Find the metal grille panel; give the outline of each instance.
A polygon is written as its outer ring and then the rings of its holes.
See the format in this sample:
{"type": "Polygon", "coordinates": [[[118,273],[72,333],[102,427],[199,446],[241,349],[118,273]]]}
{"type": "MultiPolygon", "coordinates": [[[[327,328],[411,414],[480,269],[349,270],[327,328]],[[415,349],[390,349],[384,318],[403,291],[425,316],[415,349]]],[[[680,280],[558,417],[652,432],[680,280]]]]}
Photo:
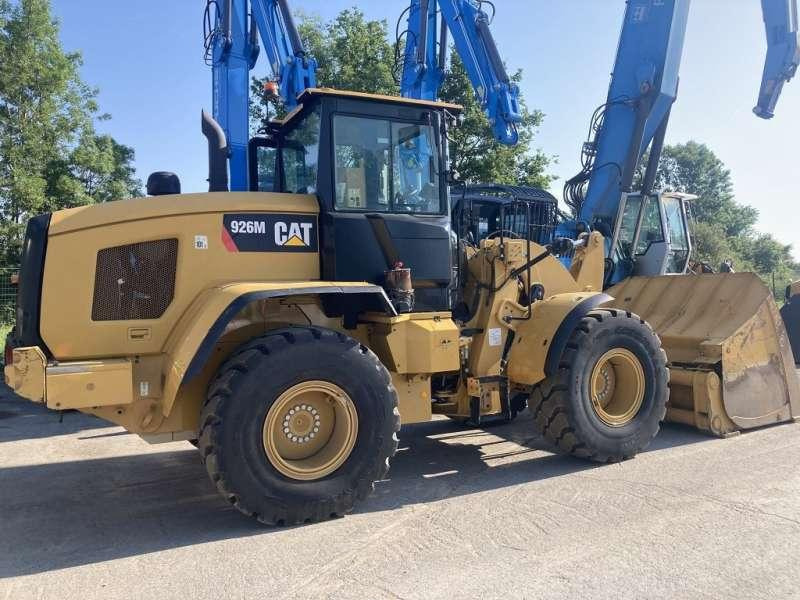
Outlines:
{"type": "Polygon", "coordinates": [[[99,251],[97,257],[92,317],[94,321],[144,320],[160,318],[169,306],[174,296],[178,243],[178,239],[164,239],[103,249],[99,251]]]}

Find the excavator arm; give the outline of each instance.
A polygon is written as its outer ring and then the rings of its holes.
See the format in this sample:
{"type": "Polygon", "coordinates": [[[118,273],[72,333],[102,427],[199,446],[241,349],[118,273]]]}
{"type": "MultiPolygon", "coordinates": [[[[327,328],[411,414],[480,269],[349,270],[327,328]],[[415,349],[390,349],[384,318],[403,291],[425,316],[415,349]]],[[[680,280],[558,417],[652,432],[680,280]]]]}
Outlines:
{"type": "Polygon", "coordinates": [[[754,109],[755,114],[762,118],[769,119],[773,117],[775,108],[785,83],[793,78],[800,64],[800,34],[798,30],[798,8],[795,0],[762,0],[762,4],[768,47],[761,87],[757,105],[754,109]]]}
{"type": "Polygon", "coordinates": [[[207,0],[205,19],[206,62],[213,68],[213,117],[224,132],[230,167],[230,191],[246,191],[248,187],[249,102],[250,74],[260,54],[259,35],[262,40],[275,82],[273,91],[290,110],[297,105],[297,98],[305,89],[316,87],[316,61],[306,52],[294,22],[287,0],[207,0]]]}
{"type": "Polygon", "coordinates": [[[482,8],[484,3],[480,0],[412,0],[408,12],[408,25],[405,37],[405,51],[400,93],[405,97],[428,100],[436,100],[445,75],[448,40],[448,32],[469,76],[478,99],[488,117],[496,139],[504,144],[513,145],[518,142],[517,124],[521,121],[518,87],[509,78],[490,30],[490,17],[482,8]]]}

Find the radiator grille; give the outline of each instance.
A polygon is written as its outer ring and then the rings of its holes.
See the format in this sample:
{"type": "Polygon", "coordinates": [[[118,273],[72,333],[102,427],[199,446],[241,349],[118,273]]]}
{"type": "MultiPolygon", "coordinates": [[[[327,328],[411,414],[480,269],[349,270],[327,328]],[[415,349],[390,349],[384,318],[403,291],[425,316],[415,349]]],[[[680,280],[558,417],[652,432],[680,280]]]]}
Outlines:
{"type": "Polygon", "coordinates": [[[172,301],[174,294],[178,243],[178,239],[164,239],[103,249],[99,251],[97,257],[92,316],[93,321],[139,320],[156,319],[162,316],[172,301]]]}

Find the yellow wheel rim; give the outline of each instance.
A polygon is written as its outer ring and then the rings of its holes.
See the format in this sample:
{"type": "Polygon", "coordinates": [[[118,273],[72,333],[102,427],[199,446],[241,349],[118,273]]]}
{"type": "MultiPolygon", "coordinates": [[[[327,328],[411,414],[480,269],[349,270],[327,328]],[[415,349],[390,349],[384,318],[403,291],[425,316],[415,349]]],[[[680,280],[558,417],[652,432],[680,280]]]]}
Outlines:
{"type": "Polygon", "coordinates": [[[590,388],[592,406],[596,414],[603,422],[612,427],[621,427],[631,422],[638,413],[643,403],[645,391],[645,382],[644,371],[640,361],[633,353],[626,349],[616,348],[605,353],[597,362],[592,372],[590,388]]]}
{"type": "Polygon", "coordinates": [[[274,403],[268,412],[263,425],[263,445],[269,461],[279,472],[290,478],[303,481],[318,480],[336,471],[349,457],[355,444],[358,430],[358,418],[355,406],[349,396],[338,385],[322,381],[308,381],[296,385],[285,391],[274,403]]]}

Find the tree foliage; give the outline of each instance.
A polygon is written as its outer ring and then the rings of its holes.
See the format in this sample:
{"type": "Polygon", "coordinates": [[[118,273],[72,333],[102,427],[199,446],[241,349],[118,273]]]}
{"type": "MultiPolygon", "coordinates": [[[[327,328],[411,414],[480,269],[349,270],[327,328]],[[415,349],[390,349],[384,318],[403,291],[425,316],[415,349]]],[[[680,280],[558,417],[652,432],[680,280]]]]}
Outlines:
{"type": "Polygon", "coordinates": [[[681,191],[697,195],[698,199],[693,204],[693,210],[698,221],[719,224],[724,230],[727,236],[734,237],[749,233],[758,220],[758,211],[750,206],[739,204],[735,199],[730,171],[718,157],[706,145],[693,141],[687,143],[665,147],[661,159],[657,175],[655,189],[670,191],[681,191]]]}
{"type": "MultiPolygon", "coordinates": [[[[514,146],[506,146],[494,139],[488,119],[477,100],[463,63],[456,54],[451,61],[451,66],[441,90],[441,99],[464,106],[464,120],[460,126],[450,131],[451,151],[455,172],[459,179],[471,183],[486,182],[522,185],[546,188],[554,178],[546,173],[551,160],[542,151],[531,149],[537,128],[545,118],[541,111],[530,111],[522,99],[521,104],[523,120],[519,127],[519,143],[514,146]]],[[[519,85],[523,73],[519,71],[511,79],[519,85]]]]}
{"type": "MultiPolygon", "coordinates": [[[[487,118],[481,109],[463,65],[454,54],[441,93],[441,100],[462,104],[465,108],[464,122],[460,127],[450,130],[451,155],[456,176],[462,181],[508,183],[546,187],[552,178],[546,173],[551,160],[543,153],[533,148],[535,133],[544,116],[541,112],[524,109],[524,120],[520,127],[520,142],[512,148],[495,141],[487,118]]],[[[315,57],[319,65],[317,74],[319,86],[370,93],[398,95],[396,56],[402,55],[396,43],[390,41],[387,21],[368,21],[362,11],[355,8],[343,11],[329,23],[316,18],[301,14],[298,29],[309,53],[315,57]]],[[[251,112],[256,129],[264,127],[269,119],[282,114],[281,108],[264,95],[263,80],[253,80],[253,90],[259,101],[253,103],[251,112]]],[[[513,77],[517,83],[521,80],[523,73],[519,72],[513,77]]]]}
{"type": "Polygon", "coordinates": [[[93,120],[109,118],[100,114],[96,99],[97,91],[84,83],[79,76],[81,54],[64,52],[58,37],[58,24],[52,17],[48,0],[20,0],[13,4],[8,0],[0,0],[0,105],[0,252],[6,261],[17,260],[24,224],[29,216],[47,211],[140,194],[141,183],[135,178],[132,149],[118,143],[109,136],[96,134],[93,120]]]}

